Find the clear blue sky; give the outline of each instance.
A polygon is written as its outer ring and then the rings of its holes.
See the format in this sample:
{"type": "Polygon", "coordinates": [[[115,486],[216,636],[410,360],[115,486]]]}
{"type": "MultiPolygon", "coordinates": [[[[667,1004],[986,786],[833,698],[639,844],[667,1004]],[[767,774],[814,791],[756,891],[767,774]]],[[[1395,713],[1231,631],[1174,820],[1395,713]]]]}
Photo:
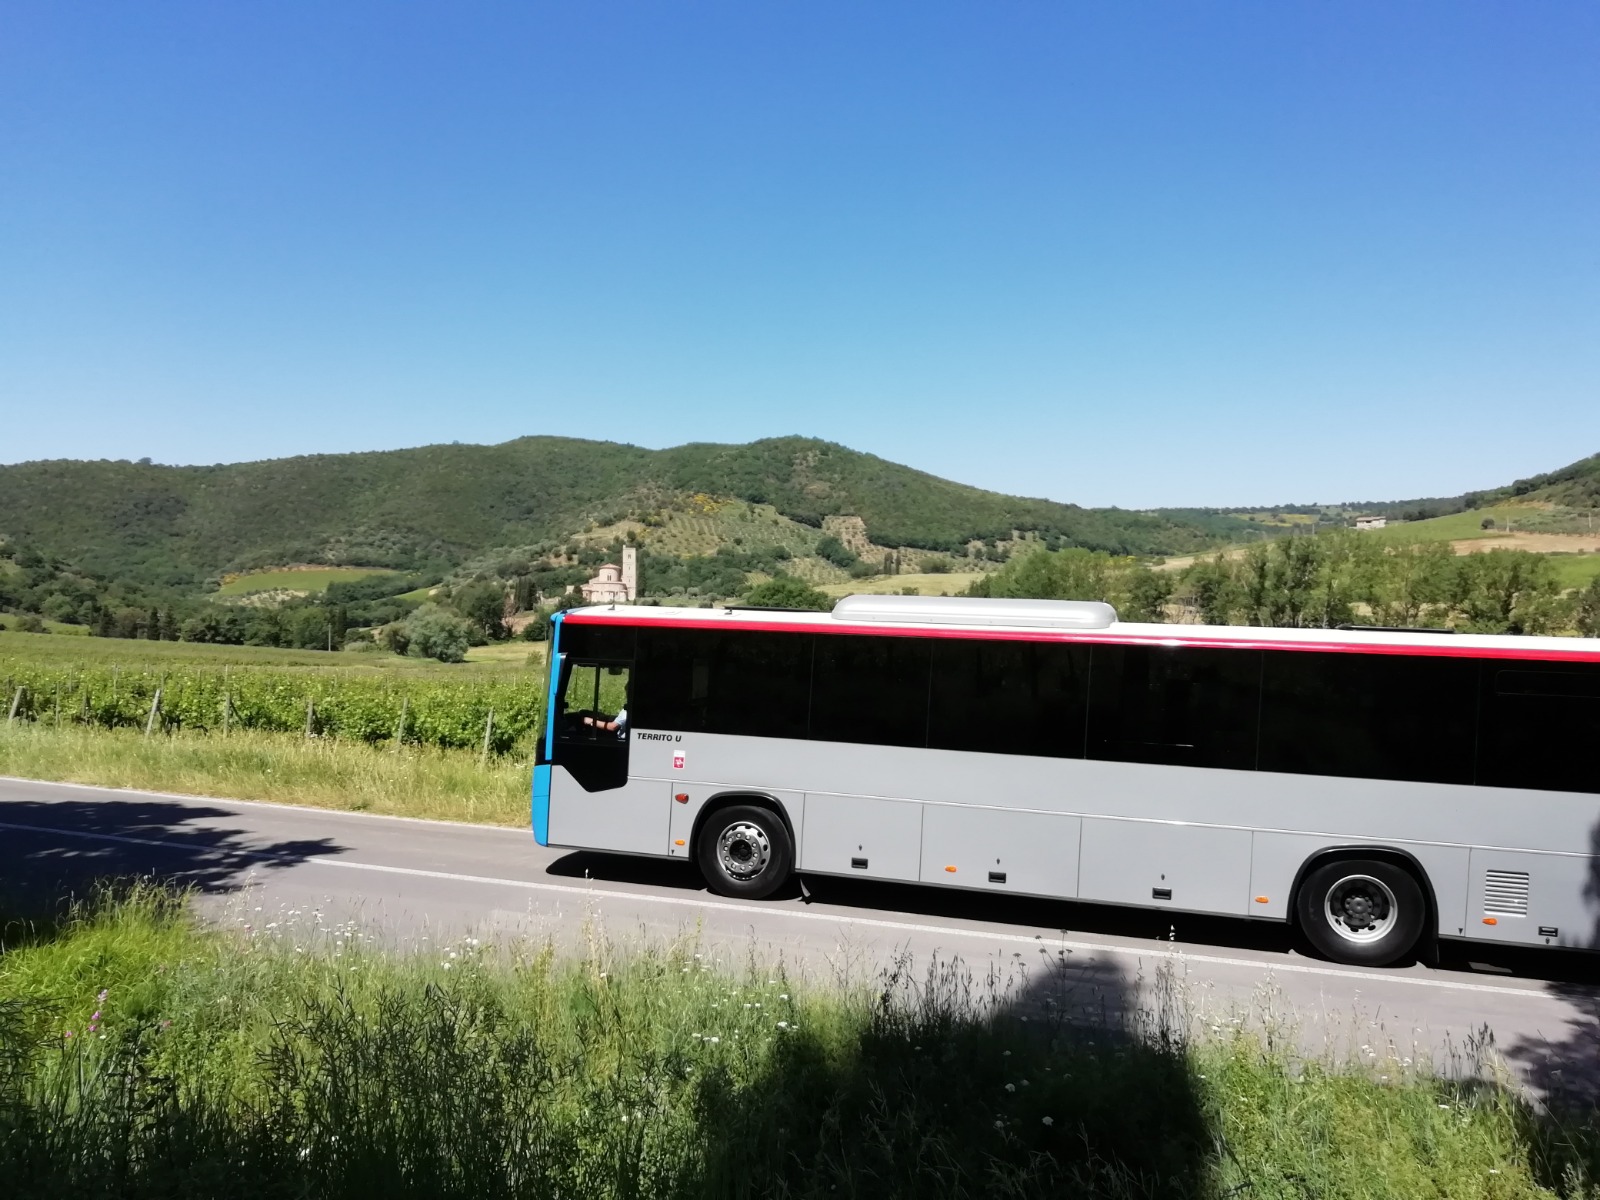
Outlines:
{"type": "Polygon", "coordinates": [[[796,433],[823,437],[981,486],[1084,503],[1134,506],[1395,498],[1493,485],[1600,449],[1600,5],[1584,2],[1106,3],[1101,0],[875,3],[571,0],[568,4],[8,2],[0,19],[0,461],[99,456],[191,463],[549,433],[664,445],[796,433]]]}

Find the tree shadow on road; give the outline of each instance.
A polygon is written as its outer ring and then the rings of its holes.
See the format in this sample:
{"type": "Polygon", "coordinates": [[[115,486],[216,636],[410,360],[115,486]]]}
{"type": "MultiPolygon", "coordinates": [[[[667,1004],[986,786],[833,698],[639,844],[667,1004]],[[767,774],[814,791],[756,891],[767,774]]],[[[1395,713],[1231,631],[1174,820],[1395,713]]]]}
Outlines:
{"type": "Polygon", "coordinates": [[[141,797],[127,800],[65,801],[0,800],[0,916],[9,926],[7,942],[43,936],[61,920],[74,901],[90,895],[103,880],[143,878],[173,890],[223,893],[237,889],[250,871],[280,869],[320,856],[341,853],[345,848],[326,838],[271,842],[247,831],[236,814],[221,808],[141,797]]]}
{"type": "MultiPolygon", "coordinates": [[[[1573,1113],[1587,1112],[1591,1122],[1600,1116],[1600,960],[1593,953],[1514,950],[1496,955],[1515,971],[1529,959],[1539,957],[1550,977],[1545,992],[1566,1005],[1565,1027],[1543,1031],[1539,1037],[1522,1039],[1505,1050],[1507,1057],[1521,1070],[1537,1094],[1554,1108],[1573,1113]]],[[[1600,821],[1591,829],[1589,867],[1584,896],[1591,917],[1586,931],[1588,947],[1600,947],[1600,821]]]]}

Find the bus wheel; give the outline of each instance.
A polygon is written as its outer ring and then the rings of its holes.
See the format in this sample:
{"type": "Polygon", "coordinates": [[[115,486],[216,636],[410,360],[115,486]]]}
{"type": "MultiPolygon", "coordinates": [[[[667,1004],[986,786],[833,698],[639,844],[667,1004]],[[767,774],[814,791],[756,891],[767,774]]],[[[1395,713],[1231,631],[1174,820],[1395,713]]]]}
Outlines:
{"type": "Polygon", "coordinates": [[[792,870],[794,855],[792,843],[782,820],[770,810],[750,805],[737,805],[716,812],[707,819],[698,838],[697,857],[704,876],[712,889],[723,895],[750,898],[763,898],[773,893],[786,882],[792,870]]]}
{"type": "Polygon", "coordinates": [[[1328,862],[1312,870],[1303,881],[1295,900],[1300,926],[1316,949],[1329,958],[1344,963],[1374,966],[1393,964],[1414,948],[1422,934],[1427,910],[1422,888],[1410,872],[1391,863],[1377,860],[1347,859],[1328,862]]]}

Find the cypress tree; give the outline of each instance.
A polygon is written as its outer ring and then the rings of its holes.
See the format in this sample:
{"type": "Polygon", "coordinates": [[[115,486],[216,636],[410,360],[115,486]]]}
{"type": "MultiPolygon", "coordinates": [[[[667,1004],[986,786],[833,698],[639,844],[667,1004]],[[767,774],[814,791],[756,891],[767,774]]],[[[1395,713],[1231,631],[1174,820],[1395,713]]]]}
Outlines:
{"type": "Polygon", "coordinates": [[[161,627],[160,614],[159,609],[152,607],[147,614],[144,626],[144,635],[149,640],[159,640],[161,627]]]}

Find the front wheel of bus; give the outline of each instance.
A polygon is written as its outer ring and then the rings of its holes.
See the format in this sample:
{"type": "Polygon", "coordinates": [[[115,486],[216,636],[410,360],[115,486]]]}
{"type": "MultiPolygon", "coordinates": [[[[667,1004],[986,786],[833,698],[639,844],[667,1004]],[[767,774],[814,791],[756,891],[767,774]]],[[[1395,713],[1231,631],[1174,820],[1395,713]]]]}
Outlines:
{"type": "Polygon", "coordinates": [[[714,813],[705,823],[698,838],[697,855],[704,876],[713,890],[723,895],[748,898],[765,898],[787,882],[793,866],[793,846],[785,826],[779,817],[767,809],[750,805],[737,805],[714,813]]]}
{"type": "Polygon", "coordinates": [[[1422,934],[1426,915],[1426,905],[1421,886],[1409,871],[1386,861],[1350,859],[1328,862],[1312,870],[1303,881],[1295,901],[1301,928],[1317,950],[1333,960],[1349,964],[1382,966],[1394,963],[1414,948],[1422,934]]]}

